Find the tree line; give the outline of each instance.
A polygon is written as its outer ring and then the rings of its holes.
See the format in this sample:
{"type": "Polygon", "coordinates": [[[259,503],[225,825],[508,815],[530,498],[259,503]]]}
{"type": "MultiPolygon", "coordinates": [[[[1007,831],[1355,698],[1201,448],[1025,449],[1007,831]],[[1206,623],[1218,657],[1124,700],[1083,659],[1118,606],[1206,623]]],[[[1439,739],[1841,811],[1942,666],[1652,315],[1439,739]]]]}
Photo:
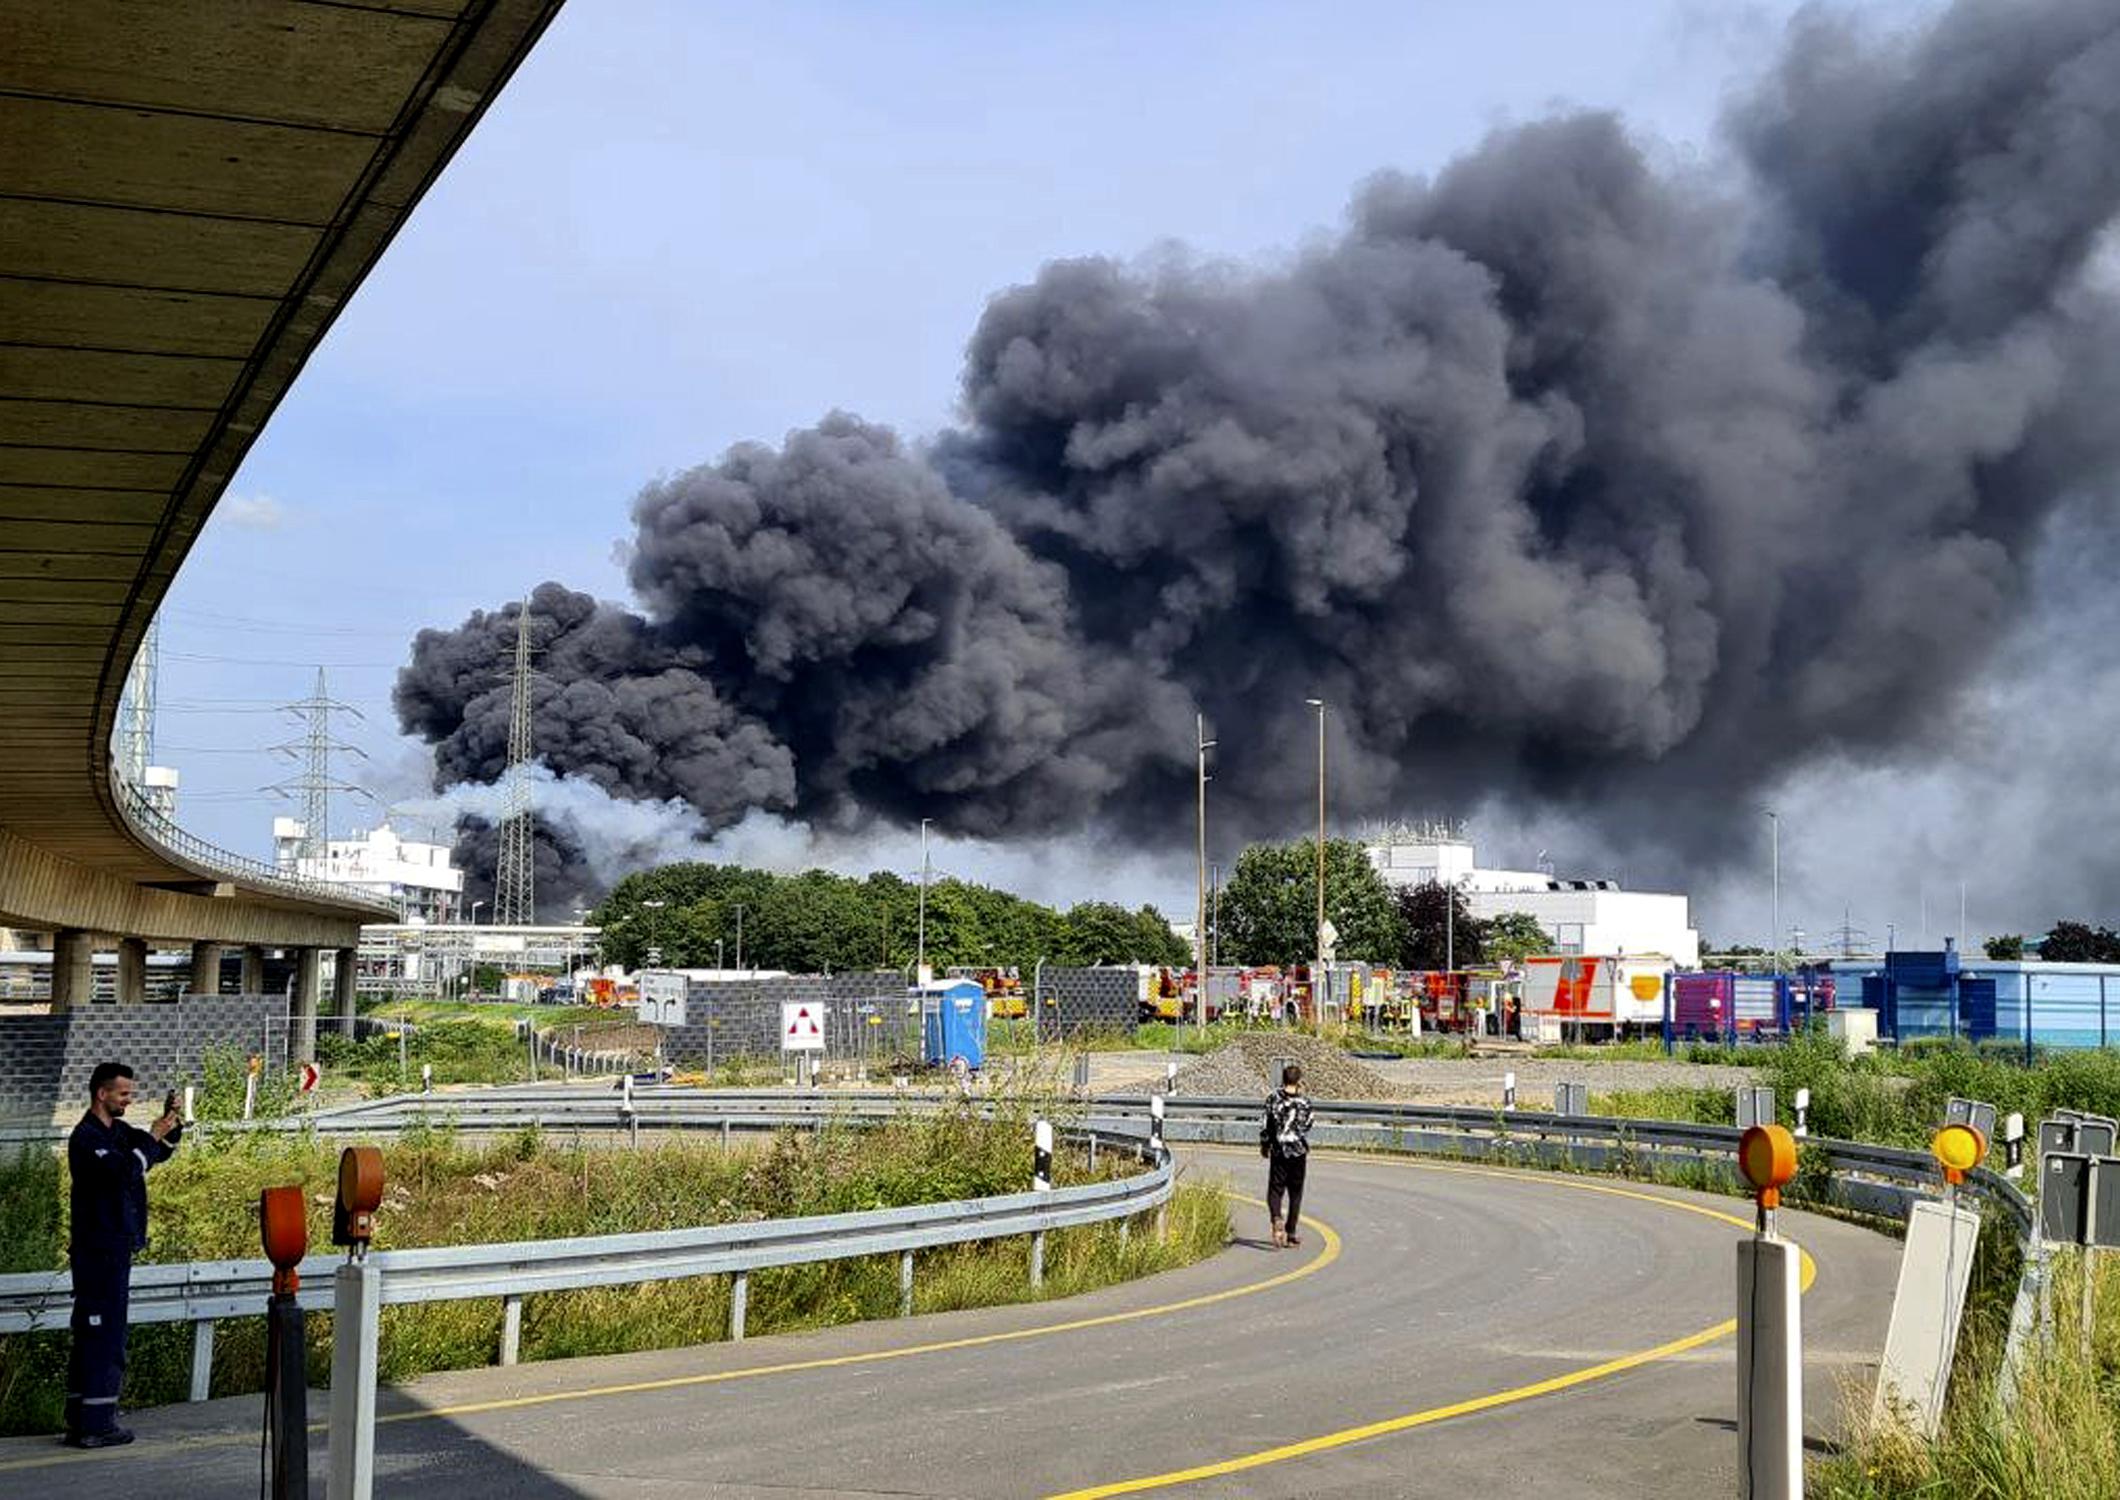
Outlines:
{"type": "MultiPolygon", "coordinates": [[[[889,872],[857,878],[816,870],[787,876],[733,865],[678,863],[626,876],[588,917],[601,931],[604,960],[634,969],[645,964],[681,968],[744,967],[806,972],[907,970],[922,947],[919,886],[889,872]]],[[[1054,967],[1136,963],[1188,967],[1194,955],[1157,909],[1093,901],[1058,910],[997,889],[948,877],[929,884],[925,906],[925,954],[931,966],[1014,966],[1027,977],[1040,960],[1054,967]]],[[[1331,839],[1326,844],[1325,907],[1338,934],[1337,955],[1405,969],[1465,968],[1548,951],[1551,942],[1530,916],[1512,912],[1487,922],[1471,915],[1461,894],[1432,883],[1394,891],[1378,874],[1361,843],[1331,839]]],[[[1211,940],[1217,962],[1245,966],[1304,964],[1315,956],[1316,846],[1306,840],[1246,847],[1215,902],[1211,940]]]]}
{"type": "MultiPolygon", "coordinates": [[[[888,872],[857,879],[820,870],[784,875],[732,865],[686,862],[633,873],[619,882],[587,918],[601,930],[604,960],[631,969],[647,964],[678,968],[746,967],[812,973],[910,969],[922,947],[920,886],[888,872]]],[[[1187,949],[1152,905],[1131,911],[1110,902],[1082,902],[1063,912],[984,885],[946,877],[929,883],[925,903],[925,956],[936,972],[952,966],[1017,967],[1027,978],[1040,960],[1055,966],[1185,962],[1187,949]]]]}

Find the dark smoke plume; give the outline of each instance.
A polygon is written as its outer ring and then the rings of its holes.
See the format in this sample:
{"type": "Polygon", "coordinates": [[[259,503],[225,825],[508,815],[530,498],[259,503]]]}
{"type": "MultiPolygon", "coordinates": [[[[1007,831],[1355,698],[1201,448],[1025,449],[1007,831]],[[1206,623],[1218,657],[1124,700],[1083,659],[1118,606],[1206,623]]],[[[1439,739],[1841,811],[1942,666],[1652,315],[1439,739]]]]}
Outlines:
{"type": "MultiPolygon", "coordinates": [[[[1941,724],[2022,604],[2026,557],[2055,506],[2108,480],[2120,447],[2120,303],[2094,272],[2120,199],[2120,7],[2107,0],[1961,0],[1919,35],[1877,37],[1823,10],[1795,23],[1784,58],[1728,119],[1735,168],[1720,180],[1656,169],[1614,116],[1584,112],[1498,133],[1431,181],[1385,174],[1358,193],[1345,234],[1273,274],[1188,262],[1064,261],[993,300],[969,342],[961,423],[920,453],[848,415],[647,487],[634,506],[633,613],[546,584],[532,599],[541,758],[623,797],[682,798],[718,827],[754,806],[837,826],[929,816],[958,833],[1025,836],[1093,824],[1148,835],[1189,820],[1194,710],[1219,734],[1216,804],[1224,829],[1278,833],[1297,821],[1315,770],[1306,697],[1328,701],[1337,816],[1560,801],[1636,844],[1698,851],[1728,832],[1731,802],[1814,758],[1885,759],[1941,724]]],[[[435,744],[441,780],[491,779],[503,762],[513,607],[420,635],[396,691],[404,727],[435,744]]]]}

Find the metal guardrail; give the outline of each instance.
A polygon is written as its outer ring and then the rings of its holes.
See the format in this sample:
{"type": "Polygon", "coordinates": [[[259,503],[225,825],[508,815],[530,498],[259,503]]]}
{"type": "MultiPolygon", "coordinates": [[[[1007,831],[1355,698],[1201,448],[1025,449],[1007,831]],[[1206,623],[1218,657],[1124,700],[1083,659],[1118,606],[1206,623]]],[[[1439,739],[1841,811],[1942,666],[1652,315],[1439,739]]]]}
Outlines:
{"type": "Polygon", "coordinates": [[[211,874],[224,875],[279,894],[332,901],[395,916],[395,910],[369,890],[344,884],[292,876],[272,865],[218,847],[184,829],[149,803],[144,792],[114,772],[110,779],[116,807],[132,833],[146,843],[159,846],[211,874]]]}
{"type": "MultiPolygon", "coordinates": [[[[747,1276],[752,1270],[866,1256],[900,1254],[909,1311],[911,1256],[916,1251],[981,1240],[1028,1236],[1110,1220],[1127,1220],[1165,1207],[1174,1189],[1174,1167],[1167,1154],[1142,1174],[1077,1186],[860,1213],[721,1224],[672,1231],[376,1252],[367,1261],[380,1275],[384,1305],[497,1297],[507,1306],[532,1293],[719,1275],[747,1276]]],[[[272,1284],[271,1264],[261,1259],[140,1265],[132,1274],[130,1316],[134,1323],[189,1322],[194,1325],[193,1400],[205,1399],[215,1320],[261,1313],[272,1284]]],[[[622,1097],[604,1089],[591,1096],[547,1090],[551,1098],[514,1102],[478,1096],[410,1096],[325,1112],[297,1121],[259,1122],[239,1129],[308,1129],[360,1135],[394,1133],[418,1116],[466,1116],[465,1128],[489,1130],[590,1123],[617,1130],[629,1123],[617,1107],[622,1097]]],[[[72,1301],[68,1272],[0,1275],[0,1335],[65,1327],[72,1301]]],[[[796,1120],[822,1125],[828,1113],[816,1109],[668,1110],[676,1090],[636,1096],[660,1128],[729,1124],[748,1129],[782,1128],[796,1120]]],[[[332,1284],[319,1276],[298,1294],[305,1310],[332,1307],[332,1284]]],[[[872,1103],[830,1113],[851,1123],[873,1123],[898,1111],[872,1103]]],[[[1107,1131],[1105,1141],[1146,1153],[1146,1137],[1120,1138],[1107,1131]]],[[[47,1142],[58,1130],[18,1133],[47,1142]]],[[[504,1334],[503,1363],[513,1363],[513,1347],[504,1334]]],[[[742,1311],[734,1309],[732,1333],[740,1337],[742,1311]]]]}
{"type": "MultiPolygon", "coordinates": [[[[744,1277],[753,1269],[916,1250],[1136,1216],[1163,1207],[1174,1189],[1173,1165],[1167,1154],[1149,1172],[1114,1182],[877,1212],[722,1225],[667,1232],[375,1253],[386,1304],[501,1296],[505,1304],[502,1362],[511,1364],[519,1299],[528,1293],[722,1274],[744,1277]]],[[[551,1130],[718,1129],[723,1132],[877,1123],[903,1113],[992,1104],[950,1095],[877,1090],[704,1092],[684,1087],[523,1087],[458,1094],[396,1096],[235,1129],[377,1136],[438,1124],[473,1133],[536,1127],[551,1130]]],[[[1601,1169],[1647,1163],[1702,1165],[1734,1180],[1739,1131],[1731,1127],[1492,1109],[1325,1101],[1314,1103],[1316,1144],[1418,1152],[1460,1159],[1601,1169]]],[[[189,1321],[194,1324],[194,1399],[204,1399],[214,1319],[259,1313],[270,1286],[270,1265],[261,1260],[140,1266],[134,1271],[131,1311],[136,1322],[189,1321]]],[[[1922,1152],[1814,1137],[1804,1143],[1823,1154],[1835,1205],[1895,1219],[1938,1189],[1937,1170],[1922,1152]]],[[[1254,1145],[1259,1121],[1257,1099],[1171,1097],[1164,1102],[1166,1139],[1254,1145]]],[[[0,1276],[0,1333],[57,1328],[70,1310],[66,1272],[0,1276]]],[[[1077,1135],[1145,1153],[1148,1099],[1088,1100],[1077,1135]]],[[[1984,1167],[1970,1177],[1968,1188],[2007,1216],[2028,1246],[2034,1239],[2033,1207],[2013,1183],[1984,1167]]],[[[47,1143],[64,1133],[57,1127],[23,1127],[0,1138],[47,1143]]],[[[301,1293],[304,1307],[328,1307],[330,1289],[319,1282],[301,1293]]],[[[740,1336],[742,1298],[732,1298],[732,1332],[740,1336]]]]}

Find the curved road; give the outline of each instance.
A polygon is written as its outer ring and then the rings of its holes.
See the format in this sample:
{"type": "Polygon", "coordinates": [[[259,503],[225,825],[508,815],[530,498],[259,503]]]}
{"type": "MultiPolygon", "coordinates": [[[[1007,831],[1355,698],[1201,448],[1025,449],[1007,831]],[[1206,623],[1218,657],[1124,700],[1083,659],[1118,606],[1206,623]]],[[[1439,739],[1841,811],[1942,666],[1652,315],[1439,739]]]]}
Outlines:
{"type": "MultiPolygon", "coordinates": [[[[1311,1170],[1310,1204],[1322,1218],[1297,1252],[1265,1249],[1262,1208],[1237,1206],[1238,1244],[1200,1266],[1074,1299],[646,1354],[447,1374],[384,1391],[377,1494],[480,1500],[560,1500],[564,1497],[1027,1496],[1145,1493],[1195,1497],[1540,1495],[1684,1500],[1734,1492],[1733,1244],[1748,1209],[1736,1200],[1594,1178],[1319,1155],[1311,1170]]],[[[202,1500],[257,1495],[256,1397],[138,1413],[133,1448],[78,1456],[42,1438],[0,1441],[0,1498],[140,1488],[202,1500]]],[[[1868,1381],[1881,1343],[1900,1249],[1894,1240],[1838,1222],[1789,1213],[1784,1228],[1815,1257],[1816,1281],[1805,1300],[1808,1407],[1814,1434],[1832,1429],[1846,1380],[1868,1381]]],[[[1257,1193],[1258,1163],[1233,1152],[1194,1152],[1187,1169],[1257,1193]]]]}

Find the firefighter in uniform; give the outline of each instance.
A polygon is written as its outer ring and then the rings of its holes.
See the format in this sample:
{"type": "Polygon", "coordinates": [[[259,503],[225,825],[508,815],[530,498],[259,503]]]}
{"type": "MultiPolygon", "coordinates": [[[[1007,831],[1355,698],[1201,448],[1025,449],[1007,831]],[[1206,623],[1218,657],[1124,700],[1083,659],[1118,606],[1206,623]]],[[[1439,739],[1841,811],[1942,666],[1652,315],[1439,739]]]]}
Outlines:
{"type": "Polygon", "coordinates": [[[91,1105],[68,1140],[71,1219],[69,1254],[73,1294],[72,1335],[65,1404],[66,1444],[87,1449],[130,1443],[134,1434],[117,1424],[117,1406],[126,1358],[129,1283],[132,1255],[146,1246],[146,1172],[171,1157],[183,1131],[172,1093],[161,1116],[146,1131],[124,1122],[135,1092],[133,1071],[122,1063],[104,1062],[95,1067],[90,1082],[91,1105]]]}

